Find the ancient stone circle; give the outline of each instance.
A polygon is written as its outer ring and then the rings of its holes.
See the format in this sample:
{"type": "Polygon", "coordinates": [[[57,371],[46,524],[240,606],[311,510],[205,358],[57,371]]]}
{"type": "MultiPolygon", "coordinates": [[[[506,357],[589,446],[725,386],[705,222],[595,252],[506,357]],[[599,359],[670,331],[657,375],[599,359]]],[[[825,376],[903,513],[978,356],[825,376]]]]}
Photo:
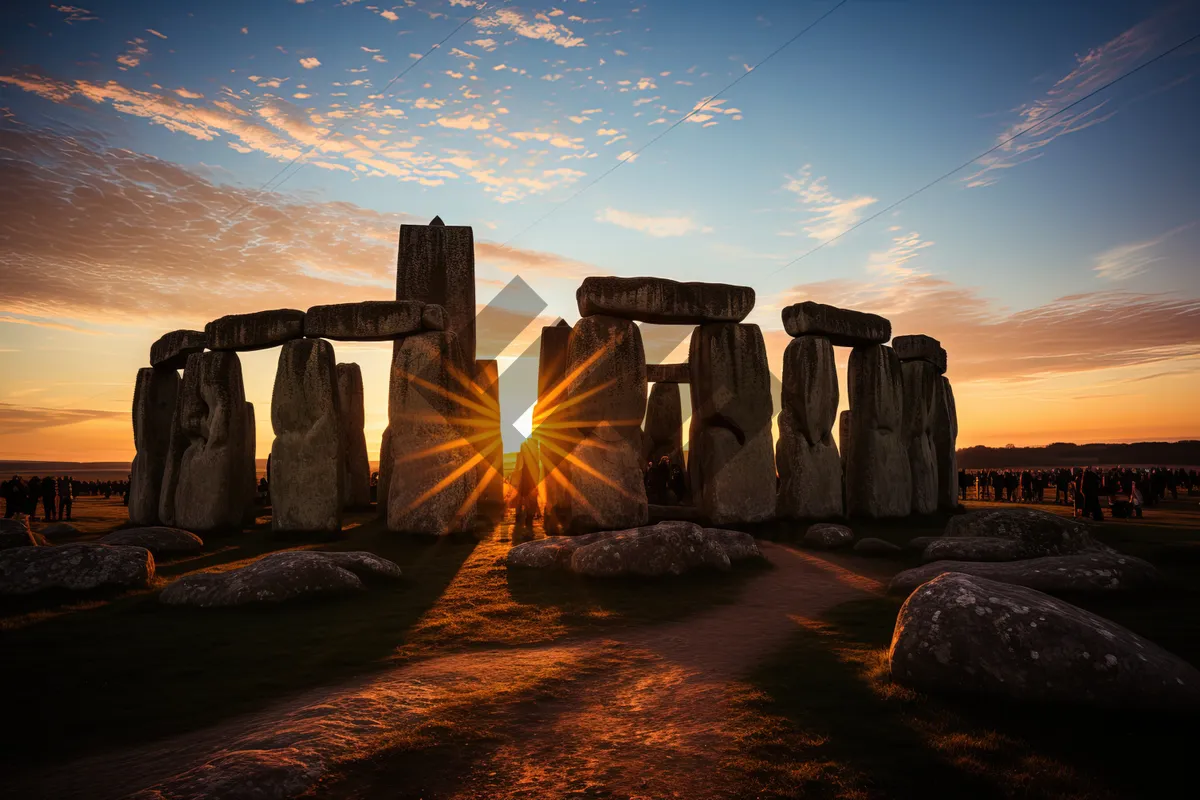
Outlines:
{"type": "MultiPolygon", "coordinates": [[[[784,356],[778,445],[773,446],[771,380],[762,332],[743,321],[755,306],[752,287],[643,278],[588,277],[576,292],[581,319],[573,327],[562,321],[542,330],[534,449],[548,529],[568,533],[636,528],[649,522],[643,467],[663,456],[683,466],[681,384],[687,384],[692,408],[685,482],[699,517],[712,525],[756,523],[776,518],[899,517],[956,506],[956,417],[943,348],[929,336],[891,336],[891,322],[876,315],[805,301],[782,310],[783,324],[792,339],[784,356]],[[687,363],[647,364],[639,323],[686,325],[693,328],[687,363]],[[841,453],[833,439],[839,395],[833,348],[850,346],[849,409],[841,420],[841,453]]],[[[503,503],[497,362],[476,359],[474,245],[470,226],[446,226],[437,218],[430,224],[401,226],[395,299],[230,315],[208,323],[203,331],[167,332],[151,347],[150,366],[138,372],[133,401],[134,458],[129,517],[136,526],[175,526],[200,533],[239,529],[252,515],[255,480],[255,412],[245,398],[238,352],[280,348],[270,414],[272,528],[293,533],[336,533],[346,510],[369,506],[369,469],[363,432],[363,387],[358,365],[337,362],[333,341],[392,341],[387,428],[380,445],[379,513],[390,530],[438,535],[468,529],[479,505],[503,503]]]]}

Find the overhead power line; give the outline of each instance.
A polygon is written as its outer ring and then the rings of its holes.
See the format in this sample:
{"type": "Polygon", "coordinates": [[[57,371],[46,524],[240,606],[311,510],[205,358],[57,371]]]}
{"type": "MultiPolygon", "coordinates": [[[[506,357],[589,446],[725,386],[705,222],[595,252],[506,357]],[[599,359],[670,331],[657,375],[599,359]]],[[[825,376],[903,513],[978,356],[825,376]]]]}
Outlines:
{"type": "Polygon", "coordinates": [[[506,241],[500,246],[507,246],[573,201],[625,164],[632,161],[645,150],[654,144],[680,125],[707,108],[715,101],[774,57],[798,40],[847,3],[849,0],[842,0],[778,47],[719,91],[678,119],[667,128],[635,150],[625,154],[617,163],[591,181],[506,241]]]}
{"type": "MultiPolygon", "coordinates": [[[[286,164],[271,178],[260,187],[250,199],[246,201],[225,219],[232,220],[253,204],[267,191],[276,191],[293,176],[303,168],[304,163],[273,186],[271,185],[293,166],[304,159],[354,117],[353,112],[325,132],[318,140],[286,164]]],[[[462,22],[441,40],[416,59],[389,81],[378,94],[383,95],[399,80],[458,33],[461,29],[482,15],[489,6],[485,4],[480,6],[476,13],[462,22]]]]}
{"type": "Polygon", "coordinates": [[[772,276],[800,262],[829,245],[904,203],[944,180],[965,169],[983,158],[1033,130],[1044,125],[1065,112],[1104,91],[1121,81],[1200,39],[1200,32],[1164,51],[1124,73],[1048,116],[1026,127],[990,148],[927,183],[865,219],[802,254],[773,272],[772,276]]]}

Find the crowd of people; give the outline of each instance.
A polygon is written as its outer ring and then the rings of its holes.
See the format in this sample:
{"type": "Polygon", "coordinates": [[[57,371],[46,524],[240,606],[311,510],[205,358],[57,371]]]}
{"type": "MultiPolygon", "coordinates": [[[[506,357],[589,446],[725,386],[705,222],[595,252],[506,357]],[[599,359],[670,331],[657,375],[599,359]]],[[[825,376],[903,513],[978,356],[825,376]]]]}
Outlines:
{"type": "Polygon", "coordinates": [[[959,470],[959,498],[1008,502],[1068,504],[1074,506],[1076,514],[1099,520],[1103,518],[1102,498],[1106,498],[1112,517],[1142,516],[1142,507],[1153,506],[1168,496],[1177,500],[1181,491],[1189,495],[1200,491],[1200,476],[1195,469],[1189,470],[1168,467],[1140,468],[1121,467],[1095,468],[1086,467],[1069,469],[1003,470],[959,470]],[[1055,493],[1052,501],[1046,499],[1051,489],[1055,493]]]}
{"type": "Polygon", "coordinates": [[[102,496],[109,500],[115,495],[121,497],[124,503],[128,504],[129,481],[96,480],[82,481],[67,475],[23,478],[15,475],[9,480],[0,482],[0,496],[4,501],[6,518],[12,518],[19,513],[35,518],[39,515],[37,507],[41,506],[43,519],[47,522],[72,520],[73,499],[82,496],[102,496]]]}
{"type": "Polygon", "coordinates": [[[682,464],[672,462],[669,456],[663,455],[656,463],[648,460],[644,472],[644,484],[649,503],[660,505],[677,505],[685,502],[687,498],[687,478],[682,464]]]}

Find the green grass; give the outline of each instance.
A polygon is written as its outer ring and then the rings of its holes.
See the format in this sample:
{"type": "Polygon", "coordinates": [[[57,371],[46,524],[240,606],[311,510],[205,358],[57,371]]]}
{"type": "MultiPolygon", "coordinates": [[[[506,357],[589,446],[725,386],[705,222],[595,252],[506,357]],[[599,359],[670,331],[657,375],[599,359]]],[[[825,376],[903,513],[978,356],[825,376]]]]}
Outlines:
{"type": "MultiPolygon", "coordinates": [[[[501,559],[508,546],[493,533],[431,540],[387,533],[378,522],[363,517],[367,524],[351,529],[347,539],[318,547],[368,550],[399,563],[405,577],[400,583],[373,583],[364,594],[262,607],[226,609],[181,609],[159,605],[156,591],[89,598],[38,597],[0,607],[0,683],[25,690],[12,692],[5,702],[5,716],[22,724],[0,726],[0,760],[13,764],[61,758],[99,748],[147,741],[211,724],[304,689],[334,683],[414,657],[475,647],[524,645],[630,625],[663,621],[737,598],[753,569],[653,583],[593,582],[566,575],[509,574],[501,559]]],[[[278,540],[261,528],[233,539],[209,541],[210,552],[194,559],[161,565],[162,582],[192,570],[216,568],[301,543],[278,540]]]]}

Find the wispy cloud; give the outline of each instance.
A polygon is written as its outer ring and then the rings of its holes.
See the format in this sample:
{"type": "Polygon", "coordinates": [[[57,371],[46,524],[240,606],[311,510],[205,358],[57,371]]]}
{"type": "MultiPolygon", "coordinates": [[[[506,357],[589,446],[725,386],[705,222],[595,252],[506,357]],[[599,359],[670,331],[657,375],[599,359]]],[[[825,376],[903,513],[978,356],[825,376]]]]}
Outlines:
{"type": "Polygon", "coordinates": [[[78,22],[93,21],[101,19],[89,10],[70,5],[60,5],[50,4],[51,8],[65,15],[64,21],[68,24],[73,24],[78,22]]]}
{"type": "Polygon", "coordinates": [[[676,237],[698,232],[710,232],[711,228],[700,225],[688,216],[652,216],[610,208],[605,208],[596,215],[596,221],[614,224],[621,227],[641,232],[654,237],[676,237]]]}
{"type": "Polygon", "coordinates": [[[1112,281],[1126,280],[1146,272],[1155,263],[1163,259],[1156,251],[1159,246],[1172,237],[1195,226],[1195,222],[1190,222],[1167,231],[1159,236],[1145,240],[1116,246],[1096,256],[1094,269],[1099,277],[1112,281]]]}
{"type": "Polygon", "coordinates": [[[914,231],[892,237],[890,246],[884,251],[871,252],[868,259],[868,268],[871,272],[895,276],[904,276],[917,274],[917,270],[908,264],[919,256],[921,251],[935,245],[932,241],[922,239],[917,232],[914,231]]]}
{"type": "Polygon", "coordinates": [[[0,403],[0,435],[19,433],[27,433],[34,430],[70,425],[97,419],[118,419],[128,416],[128,412],[87,409],[63,409],[16,406],[8,403],[0,403]]]}
{"type": "Polygon", "coordinates": [[[525,38],[543,40],[567,48],[586,46],[583,37],[577,36],[566,26],[554,23],[544,16],[539,20],[529,21],[517,10],[510,8],[501,8],[491,14],[476,18],[473,23],[482,33],[491,34],[507,29],[525,38]]]}
{"type": "Polygon", "coordinates": [[[828,188],[825,177],[812,178],[811,165],[806,165],[794,176],[788,176],[783,188],[797,196],[805,210],[812,215],[804,220],[803,229],[810,238],[823,242],[842,234],[860,220],[864,209],[877,202],[876,198],[864,195],[842,198],[835,195],[828,188]]]}
{"type": "MultiPolygon", "coordinates": [[[[997,143],[1004,141],[1021,131],[1046,120],[1150,57],[1169,39],[1178,36],[1178,23],[1183,4],[1174,4],[1082,55],[1077,56],[1074,68],[1062,77],[1042,96],[1017,108],[1015,120],[1004,128],[997,137],[997,143]]],[[[963,179],[969,188],[988,186],[999,180],[1000,170],[1009,169],[1040,157],[1045,148],[1060,137],[1079,132],[1110,119],[1116,112],[1109,99],[1094,99],[1064,112],[979,161],[980,169],[963,179]]]]}

